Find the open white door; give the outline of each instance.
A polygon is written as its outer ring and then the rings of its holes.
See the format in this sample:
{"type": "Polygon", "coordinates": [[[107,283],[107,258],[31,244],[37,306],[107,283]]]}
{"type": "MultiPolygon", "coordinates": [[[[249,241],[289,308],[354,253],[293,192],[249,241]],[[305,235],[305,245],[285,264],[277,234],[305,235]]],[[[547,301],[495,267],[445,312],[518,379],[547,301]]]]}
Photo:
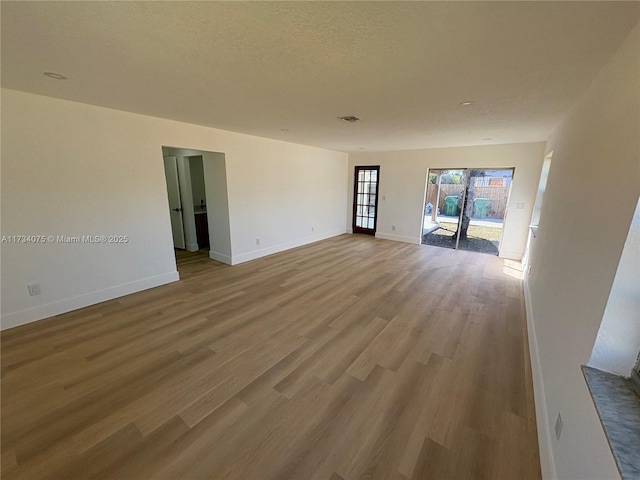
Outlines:
{"type": "Polygon", "coordinates": [[[163,157],[169,204],[171,224],[174,244],[175,248],[185,249],[185,241],[179,183],[178,177],[177,160],[175,156],[167,156],[163,157]]]}

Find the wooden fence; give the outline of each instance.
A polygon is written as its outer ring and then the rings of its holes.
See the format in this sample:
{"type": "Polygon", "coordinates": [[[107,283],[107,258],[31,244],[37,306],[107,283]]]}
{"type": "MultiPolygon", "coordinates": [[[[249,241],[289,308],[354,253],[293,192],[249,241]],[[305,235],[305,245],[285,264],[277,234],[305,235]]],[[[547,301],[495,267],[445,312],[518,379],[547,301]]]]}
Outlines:
{"type": "MultiPolygon", "coordinates": [[[[509,191],[509,186],[500,186],[488,186],[474,187],[475,198],[485,198],[489,200],[489,205],[487,213],[487,218],[503,219],[506,211],[509,191]]],[[[443,184],[440,188],[440,200],[438,203],[436,198],[438,189],[438,185],[429,183],[427,190],[427,200],[425,203],[431,203],[435,208],[439,206],[441,214],[444,212],[444,199],[448,196],[457,196],[461,194],[464,189],[464,185],[458,184],[443,184]]]]}

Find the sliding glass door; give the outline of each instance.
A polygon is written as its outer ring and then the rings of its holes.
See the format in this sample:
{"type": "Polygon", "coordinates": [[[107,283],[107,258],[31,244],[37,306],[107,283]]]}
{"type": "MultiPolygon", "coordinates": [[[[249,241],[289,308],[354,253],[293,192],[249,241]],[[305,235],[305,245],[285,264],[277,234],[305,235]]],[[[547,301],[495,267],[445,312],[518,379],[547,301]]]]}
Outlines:
{"type": "Polygon", "coordinates": [[[498,255],[501,241],[514,169],[462,169],[445,170],[433,169],[428,172],[423,227],[422,244],[467,250],[498,255]]]}

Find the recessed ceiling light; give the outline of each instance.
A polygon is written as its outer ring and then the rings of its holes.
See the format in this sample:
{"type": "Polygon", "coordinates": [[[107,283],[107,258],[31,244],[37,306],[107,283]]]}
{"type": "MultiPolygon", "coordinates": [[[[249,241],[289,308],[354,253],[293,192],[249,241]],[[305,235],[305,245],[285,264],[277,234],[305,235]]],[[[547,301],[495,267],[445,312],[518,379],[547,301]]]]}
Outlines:
{"type": "Polygon", "coordinates": [[[339,119],[352,123],[353,123],[358,121],[362,119],[354,115],[346,115],[348,116],[344,116],[338,117],[339,119]]]}
{"type": "Polygon", "coordinates": [[[491,137],[487,137],[482,139],[485,141],[488,141],[492,139],[491,137]]]}
{"type": "Polygon", "coordinates": [[[366,148],[363,147],[359,147],[359,150],[363,150],[366,148]]]}
{"type": "Polygon", "coordinates": [[[63,80],[67,79],[67,77],[63,75],[57,73],[51,72],[44,72],[44,75],[50,78],[59,80],[63,80]]]}
{"type": "Polygon", "coordinates": [[[284,132],[288,132],[290,130],[286,128],[281,128],[280,131],[284,132]]]}
{"type": "Polygon", "coordinates": [[[474,104],[474,102],[472,101],[464,101],[459,103],[460,106],[470,106],[474,104]]]}

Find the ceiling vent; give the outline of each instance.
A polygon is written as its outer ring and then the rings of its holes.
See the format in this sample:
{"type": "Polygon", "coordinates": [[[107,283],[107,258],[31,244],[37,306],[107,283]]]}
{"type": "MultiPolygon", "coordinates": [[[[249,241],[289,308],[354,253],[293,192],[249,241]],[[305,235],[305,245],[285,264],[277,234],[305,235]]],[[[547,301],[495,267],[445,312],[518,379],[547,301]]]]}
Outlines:
{"type": "Polygon", "coordinates": [[[362,119],[354,115],[349,115],[347,116],[338,117],[338,118],[347,122],[354,123],[362,119]]]}

